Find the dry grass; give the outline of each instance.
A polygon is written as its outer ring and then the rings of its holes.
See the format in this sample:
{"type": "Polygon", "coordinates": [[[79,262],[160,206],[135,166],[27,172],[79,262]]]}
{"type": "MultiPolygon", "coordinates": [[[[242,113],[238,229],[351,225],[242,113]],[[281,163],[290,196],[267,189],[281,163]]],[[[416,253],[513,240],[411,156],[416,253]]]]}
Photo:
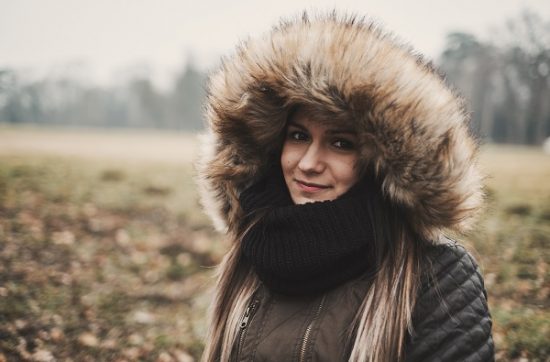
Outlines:
{"type": "Polygon", "coordinates": [[[494,319],[494,334],[497,351],[497,360],[513,360],[548,361],[550,357],[550,256],[550,155],[544,154],[539,149],[507,146],[490,146],[483,149],[481,160],[482,165],[488,176],[487,180],[488,192],[487,208],[476,231],[471,236],[472,245],[484,270],[487,288],[489,293],[489,302],[494,319]]]}

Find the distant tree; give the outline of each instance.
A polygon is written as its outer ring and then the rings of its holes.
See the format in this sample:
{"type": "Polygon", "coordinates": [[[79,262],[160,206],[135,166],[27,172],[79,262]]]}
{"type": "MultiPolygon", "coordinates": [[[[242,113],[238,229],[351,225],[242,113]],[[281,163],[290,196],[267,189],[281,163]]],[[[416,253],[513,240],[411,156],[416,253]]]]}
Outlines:
{"type": "Polygon", "coordinates": [[[452,33],[447,36],[445,48],[439,60],[440,65],[446,74],[449,81],[455,85],[467,99],[472,116],[472,131],[490,140],[501,142],[533,144],[540,144],[550,133],[550,23],[542,21],[537,15],[525,11],[521,16],[508,22],[506,31],[499,34],[499,44],[479,41],[474,35],[466,33],[452,33]]]}
{"type": "Polygon", "coordinates": [[[164,106],[164,99],[155,89],[150,79],[138,78],[130,81],[128,87],[130,97],[129,110],[129,117],[133,124],[133,125],[143,127],[166,128],[169,126],[166,120],[164,106]]]}
{"type": "Polygon", "coordinates": [[[484,137],[490,137],[493,129],[494,110],[491,106],[495,89],[495,72],[497,64],[497,52],[495,48],[479,41],[472,35],[467,33],[450,33],[446,39],[446,50],[442,53],[440,61],[447,75],[467,99],[473,114],[471,127],[474,132],[484,137]]]}
{"type": "Polygon", "coordinates": [[[178,129],[197,130],[203,128],[202,119],[202,106],[205,95],[205,86],[206,76],[202,73],[198,71],[192,59],[187,62],[187,66],[177,79],[171,97],[170,102],[174,124],[178,129]]]}
{"type": "Polygon", "coordinates": [[[514,69],[519,80],[518,89],[526,99],[525,112],[522,143],[541,144],[550,133],[550,21],[545,22],[539,15],[529,11],[525,11],[516,19],[510,20],[507,24],[508,33],[505,40],[506,51],[504,58],[506,64],[510,69],[514,69]]]}
{"type": "Polygon", "coordinates": [[[20,93],[18,83],[17,76],[15,72],[9,69],[0,69],[0,121],[11,123],[20,123],[25,121],[25,116],[24,111],[23,100],[19,97],[20,93]]]}

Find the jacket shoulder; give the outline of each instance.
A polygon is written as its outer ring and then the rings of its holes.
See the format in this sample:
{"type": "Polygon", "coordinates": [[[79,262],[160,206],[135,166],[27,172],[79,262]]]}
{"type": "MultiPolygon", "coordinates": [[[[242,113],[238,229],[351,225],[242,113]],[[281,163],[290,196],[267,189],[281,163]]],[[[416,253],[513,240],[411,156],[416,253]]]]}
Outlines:
{"type": "Polygon", "coordinates": [[[457,274],[465,274],[483,284],[483,279],[477,262],[464,246],[453,240],[446,238],[443,242],[436,245],[430,245],[426,247],[422,260],[423,265],[422,282],[422,286],[423,290],[432,288],[434,284],[440,283],[451,284],[450,280],[457,277],[457,274]]]}
{"type": "Polygon", "coordinates": [[[413,315],[413,329],[407,350],[407,361],[430,361],[434,360],[451,361],[459,360],[464,361],[494,361],[494,346],[491,333],[492,323],[487,303],[487,296],[482,275],[476,261],[466,249],[458,243],[450,240],[442,244],[428,247],[425,254],[422,281],[413,315]]]}

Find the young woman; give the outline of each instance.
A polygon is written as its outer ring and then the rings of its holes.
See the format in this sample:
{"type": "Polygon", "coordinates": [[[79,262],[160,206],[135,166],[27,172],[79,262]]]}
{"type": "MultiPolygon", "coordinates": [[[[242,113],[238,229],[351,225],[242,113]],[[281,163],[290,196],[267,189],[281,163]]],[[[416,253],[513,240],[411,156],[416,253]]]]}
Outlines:
{"type": "Polygon", "coordinates": [[[333,15],[287,21],[263,37],[246,41],[210,78],[206,113],[209,129],[198,169],[202,202],[220,230],[225,230],[232,245],[221,263],[203,361],[488,361],[494,358],[490,318],[483,281],[475,261],[463,247],[443,236],[444,231],[466,232],[482,202],[481,180],[476,167],[476,145],[469,134],[463,103],[420,56],[371,23],[356,18],[333,15]]]}

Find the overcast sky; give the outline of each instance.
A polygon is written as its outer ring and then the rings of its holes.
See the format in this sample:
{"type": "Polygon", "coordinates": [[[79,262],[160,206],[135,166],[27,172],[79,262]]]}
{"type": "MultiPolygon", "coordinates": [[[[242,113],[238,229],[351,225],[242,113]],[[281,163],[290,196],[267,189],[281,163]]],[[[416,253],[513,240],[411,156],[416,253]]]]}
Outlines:
{"type": "Polygon", "coordinates": [[[550,21],[550,0],[362,0],[358,1],[312,0],[192,0],[0,0],[0,67],[11,67],[46,72],[64,72],[71,67],[81,73],[84,68],[88,79],[104,83],[112,83],[132,72],[148,72],[160,82],[165,81],[174,75],[184,63],[187,54],[193,53],[196,63],[205,69],[214,64],[220,55],[232,49],[237,42],[248,36],[265,32],[281,16],[295,15],[304,9],[340,9],[368,15],[379,20],[416,48],[431,57],[437,57],[443,45],[445,34],[457,30],[470,32],[482,38],[488,38],[506,19],[517,16],[522,9],[529,8],[550,21]]]}

